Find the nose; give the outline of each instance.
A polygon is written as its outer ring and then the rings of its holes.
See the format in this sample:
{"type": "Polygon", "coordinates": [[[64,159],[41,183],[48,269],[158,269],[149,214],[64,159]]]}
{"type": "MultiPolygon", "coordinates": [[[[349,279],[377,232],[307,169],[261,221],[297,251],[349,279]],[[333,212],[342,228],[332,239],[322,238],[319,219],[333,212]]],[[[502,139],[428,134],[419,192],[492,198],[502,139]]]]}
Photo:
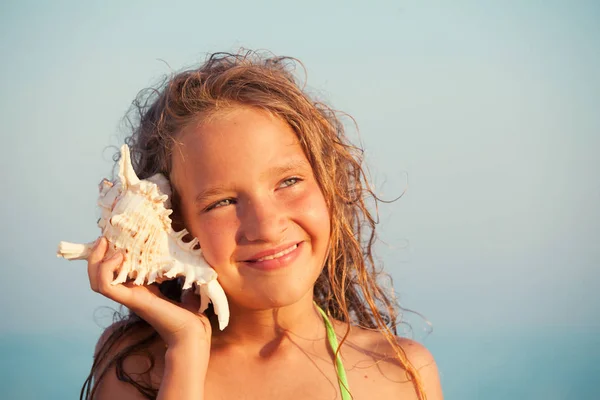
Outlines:
{"type": "Polygon", "coordinates": [[[263,242],[275,244],[282,242],[284,239],[284,234],[287,228],[287,221],[285,213],[272,199],[267,198],[263,198],[259,200],[248,200],[243,206],[239,208],[240,232],[242,237],[249,242],[263,242]]]}

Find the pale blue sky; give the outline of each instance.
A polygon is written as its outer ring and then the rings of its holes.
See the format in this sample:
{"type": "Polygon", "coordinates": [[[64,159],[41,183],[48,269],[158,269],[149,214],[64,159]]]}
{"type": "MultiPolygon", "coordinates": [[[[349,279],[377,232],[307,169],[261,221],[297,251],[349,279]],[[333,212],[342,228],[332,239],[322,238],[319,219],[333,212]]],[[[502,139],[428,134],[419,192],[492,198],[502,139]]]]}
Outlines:
{"type": "Polygon", "coordinates": [[[538,332],[557,329],[575,330],[600,329],[600,209],[600,73],[600,7],[596,1],[500,1],[496,2],[396,1],[209,2],[160,1],[94,2],[66,1],[49,2],[11,1],[0,4],[0,125],[5,151],[1,164],[4,193],[0,215],[4,225],[0,247],[4,274],[0,284],[0,333],[80,332],[91,337],[99,332],[91,314],[97,306],[111,304],[89,290],[84,263],[70,263],[54,256],[58,240],[85,241],[95,238],[97,182],[112,171],[111,152],[103,148],[122,143],[121,119],[137,91],[160,80],[162,75],[202,61],[206,52],[235,50],[242,46],[297,57],[306,65],[311,93],[355,117],[378,192],[391,199],[409,187],[401,201],[381,207],[381,255],[405,306],[425,314],[440,336],[479,332],[538,332]]]}
{"type": "Polygon", "coordinates": [[[423,312],[437,325],[497,325],[594,325],[600,303],[597,241],[599,237],[600,161],[595,152],[600,148],[600,76],[600,32],[598,6],[571,3],[568,7],[552,3],[536,6],[516,3],[484,7],[466,3],[453,7],[415,2],[323,5],[307,2],[295,7],[278,3],[251,6],[244,2],[200,7],[199,2],[144,3],[61,2],[50,5],[22,2],[2,6],[1,127],[7,152],[3,160],[3,180],[9,191],[3,200],[4,235],[2,256],[7,276],[2,281],[2,303],[7,304],[2,330],[61,329],[61,324],[88,329],[90,309],[101,300],[85,287],[85,265],[52,258],[57,240],[85,240],[97,236],[95,202],[97,181],[111,172],[110,151],[103,152],[104,146],[120,144],[119,121],[136,93],[170,71],[160,58],[176,70],[203,59],[205,52],[250,47],[299,57],[307,67],[309,88],[357,120],[373,177],[382,193],[393,198],[409,183],[405,198],[383,209],[382,238],[397,250],[384,250],[386,263],[407,306],[423,312]],[[26,276],[28,297],[21,296],[26,276]],[[406,239],[410,250],[402,250],[406,239]]]}

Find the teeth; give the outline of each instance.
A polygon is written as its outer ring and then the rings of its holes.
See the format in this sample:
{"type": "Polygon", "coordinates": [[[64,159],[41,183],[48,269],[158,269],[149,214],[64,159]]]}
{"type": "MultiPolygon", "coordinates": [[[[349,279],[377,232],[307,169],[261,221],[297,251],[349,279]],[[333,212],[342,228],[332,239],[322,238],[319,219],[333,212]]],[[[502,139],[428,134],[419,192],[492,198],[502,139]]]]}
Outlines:
{"type": "Polygon", "coordinates": [[[263,257],[255,260],[253,261],[257,262],[275,259],[283,256],[291,252],[297,248],[297,244],[294,245],[287,249],[270,256],[263,257]]]}

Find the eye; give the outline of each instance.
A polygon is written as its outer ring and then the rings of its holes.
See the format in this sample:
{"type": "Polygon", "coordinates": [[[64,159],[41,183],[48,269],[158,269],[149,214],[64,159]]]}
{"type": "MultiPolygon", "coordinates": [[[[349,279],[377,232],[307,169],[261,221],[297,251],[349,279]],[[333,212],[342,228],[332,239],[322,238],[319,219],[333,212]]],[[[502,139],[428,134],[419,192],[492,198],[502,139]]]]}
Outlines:
{"type": "Polygon", "coordinates": [[[285,179],[280,185],[280,187],[284,187],[283,188],[292,186],[302,181],[302,179],[297,177],[292,177],[285,179]]]}
{"type": "Polygon", "coordinates": [[[205,211],[209,211],[214,209],[224,207],[229,205],[234,204],[234,199],[228,198],[227,198],[214,203],[206,207],[205,211]]]}

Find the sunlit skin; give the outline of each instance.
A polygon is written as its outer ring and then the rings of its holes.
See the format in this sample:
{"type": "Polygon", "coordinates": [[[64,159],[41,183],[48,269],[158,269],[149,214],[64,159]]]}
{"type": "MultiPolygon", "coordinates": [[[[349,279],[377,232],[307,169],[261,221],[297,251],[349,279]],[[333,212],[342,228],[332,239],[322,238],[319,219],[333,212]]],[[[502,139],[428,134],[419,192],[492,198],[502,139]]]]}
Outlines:
{"type": "Polygon", "coordinates": [[[220,282],[228,297],[231,311],[230,325],[224,333],[242,340],[241,336],[260,337],[264,339],[274,336],[273,326],[291,329],[295,326],[315,326],[304,323],[303,318],[317,319],[312,306],[312,292],[314,284],[323,267],[330,235],[330,223],[327,205],[307,159],[293,130],[283,121],[265,112],[247,108],[222,112],[205,123],[191,125],[177,137],[178,143],[173,152],[171,180],[180,198],[180,211],[187,228],[199,240],[205,259],[218,272],[220,282]],[[257,329],[237,331],[237,327],[245,327],[249,319],[257,329]],[[278,252],[288,253],[271,260],[263,258],[278,252]],[[271,332],[265,336],[259,326],[271,332]]]}
{"type": "MultiPolygon", "coordinates": [[[[330,217],[326,202],[294,132],[285,122],[265,112],[245,107],[222,111],[201,123],[190,125],[176,136],[177,145],[173,148],[171,181],[180,199],[180,212],[185,225],[199,241],[206,260],[217,272],[230,304],[231,318],[227,328],[222,332],[204,316],[196,314],[200,301],[188,290],[179,305],[161,298],[157,286],[111,285],[112,279],[122,260],[121,254],[106,260],[107,241],[101,239],[88,260],[88,271],[92,289],[130,308],[153,326],[131,334],[113,350],[115,354],[156,330],[161,338],[147,346],[156,362],[151,369],[147,357],[133,356],[126,359],[123,368],[138,379],[159,389],[158,399],[331,399],[339,398],[339,387],[331,349],[326,337],[324,322],[313,306],[313,287],[323,268],[330,237],[330,217]],[[281,251],[285,255],[271,260],[265,258],[281,251]]],[[[352,394],[356,399],[416,399],[415,388],[398,362],[389,343],[380,332],[353,327],[341,351],[352,394]]],[[[398,339],[399,344],[421,375],[429,400],[441,400],[442,396],[435,362],[427,350],[412,340],[398,339]]],[[[101,381],[97,393],[97,399],[143,398],[131,384],[119,380],[113,368],[101,381]]],[[[346,334],[347,324],[332,320],[338,339],[346,334]]]]}

